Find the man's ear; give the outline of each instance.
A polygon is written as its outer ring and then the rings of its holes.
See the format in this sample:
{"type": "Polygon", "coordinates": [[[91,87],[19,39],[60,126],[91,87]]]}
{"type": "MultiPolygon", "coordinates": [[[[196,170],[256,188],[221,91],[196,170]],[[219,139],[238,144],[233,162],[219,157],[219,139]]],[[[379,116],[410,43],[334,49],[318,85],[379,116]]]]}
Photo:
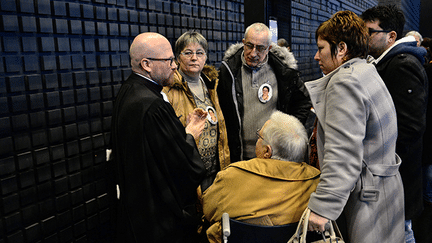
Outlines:
{"type": "Polygon", "coordinates": [[[151,67],[149,65],[149,61],[144,58],[142,60],[141,58],[140,64],[143,70],[147,72],[148,73],[152,72],[151,71],[151,67]]]}
{"type": "Polygon", "coordinates": [[[268,159],[272,157],[272,149],[270,145],[265,145],[266,149],[267,150],[263,153],[265,154],[263,155],[265,159],[268,159]]]}
{"type": "Polygon", "coordinates": [[[387,36],[388,36],[387,39],[389,45],[391,45],[395,43],[397,38],[397,33],[394,31],[390,31],[387,36]]]}

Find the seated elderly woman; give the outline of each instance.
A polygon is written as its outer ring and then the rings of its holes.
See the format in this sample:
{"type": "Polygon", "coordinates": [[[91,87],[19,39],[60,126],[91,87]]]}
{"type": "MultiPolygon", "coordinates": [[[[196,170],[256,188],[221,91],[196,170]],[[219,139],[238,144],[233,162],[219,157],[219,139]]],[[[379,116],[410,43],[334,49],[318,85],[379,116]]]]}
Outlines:
{"type": "Polygon", "coordinates": [[[207,235],[210,242],[221,242],[221,217],[224,212],[229,213],[230,218],[251,224],[268,225],[283,225],[298,222],[309,201],[309,196],[315,189],[319,181],[319,170],[303,162],[304,157],[307,147],[307,139],[306,130],[299,120],[292,116],[276,111],[257,133],[258,138],[255,149],[256,158],[250,160],[233,163],[224,170],[218,173],[212,186],[203,192],[204,215],[211,225],[207,231],[207,235]]]}

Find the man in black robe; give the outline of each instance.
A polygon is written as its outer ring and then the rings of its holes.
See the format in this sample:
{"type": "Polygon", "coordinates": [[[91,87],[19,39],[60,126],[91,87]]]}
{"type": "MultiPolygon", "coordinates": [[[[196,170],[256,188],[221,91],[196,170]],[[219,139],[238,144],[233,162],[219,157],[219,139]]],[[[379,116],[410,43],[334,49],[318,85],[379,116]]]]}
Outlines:
{"type": "Polygon", "coordinates": [[[131,65],[133,72],[122,85],[118,93],[114,106],[112,121],[112,147],[116,178],[119,192],[116,233],[117,242],[194,242],[194,238],[198,224],[195,205],[197,198],[196,190],[205,174],[205,168],[196,147],[194,137],[199,137],[205,124],[206,111],[196,110],[189,117],[190,122],[185,129],[177,117],[172,107],[164,98],[161,92],[163,87],[173,82],[173,73],[177,67],[175,63],[171,46],[168,40],[160,34],[154,33],[142,33],[135,38],[130,48],[131,65]]]}

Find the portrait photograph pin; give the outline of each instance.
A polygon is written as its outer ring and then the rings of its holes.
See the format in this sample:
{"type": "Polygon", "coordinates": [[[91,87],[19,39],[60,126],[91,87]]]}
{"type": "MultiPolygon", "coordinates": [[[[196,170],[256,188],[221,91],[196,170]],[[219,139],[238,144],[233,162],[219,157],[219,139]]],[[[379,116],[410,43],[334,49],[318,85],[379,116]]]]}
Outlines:
{"type": "Polygon", "coordinates": [[[272,88],[269,84],[265,83],[266,84],[261,85],[259,89],[258,90],[258,97],[261,103],[266,103],[271,100],[272,96],[272,88]]]}
{"type": "Polygon", "coordinates": [[[210,106],[208,106],[207,105],[206,110],[208,113],[207,117],[208,121],[212,124],[217,124],[218,121],[217,118],[216,112],[214,108],[210,106]]]}

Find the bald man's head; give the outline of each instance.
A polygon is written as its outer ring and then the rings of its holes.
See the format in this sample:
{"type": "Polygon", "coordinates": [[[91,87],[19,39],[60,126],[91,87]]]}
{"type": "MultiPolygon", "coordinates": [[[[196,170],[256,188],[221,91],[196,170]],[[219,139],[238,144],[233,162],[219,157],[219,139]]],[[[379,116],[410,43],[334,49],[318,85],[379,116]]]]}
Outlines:
{"type": "Polygon", "coordinates": [[[167,39],[163,36],[157,33],[147,32],[148,33],[143,33],[136,36],[131,45],[129,54],[130,54],[132,70],[136,72],[141,73],[142,69],[140,65],[141,60],[146,57],[151,58],[160,58],[161,53],[165,53],[168,49],[172,51],[171,45],[167,39]]]}
{"type": "Polygon", "coordinates": [[[157,33],[148,32],[138,35],[133,41],[130,48],[130,54],[132,70],[134,72],[142,75],[163,86],[172,85],[174,73],[178,67],[174,61],[174,56],[171,45],[165,37],[157,33]]]}

